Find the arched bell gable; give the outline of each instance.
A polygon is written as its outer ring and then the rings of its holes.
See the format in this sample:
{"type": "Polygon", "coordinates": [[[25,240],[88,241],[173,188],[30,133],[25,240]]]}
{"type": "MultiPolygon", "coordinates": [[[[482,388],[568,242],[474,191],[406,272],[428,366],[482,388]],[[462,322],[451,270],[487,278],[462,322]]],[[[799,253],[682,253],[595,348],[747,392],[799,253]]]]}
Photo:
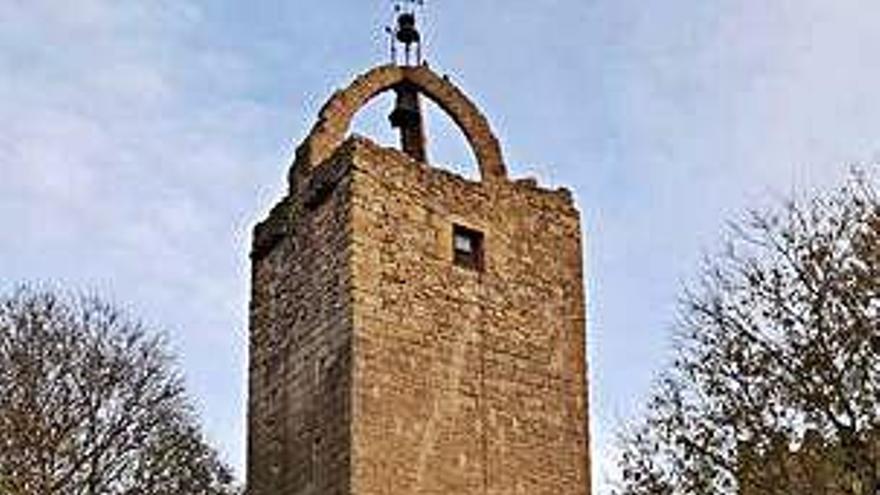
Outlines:
{"type": "Polygon", "coordinates": [[[377,96],[403,83],[410,83],[447,113],[464,134],[475,156],[482,180],[506,179],[506,173],[499,142],[491,129],[487,120],[472,101],[460,90],[446,78],[439,76],[425,66],[411,67],[407,66],[385,65],[376,68],[360,76],[348,87],[335,93],[320,110],[319,119],[304,142],[301,150],[310,167],[317,165],[330,156],[344,141],[355,114],[377,96]]]}

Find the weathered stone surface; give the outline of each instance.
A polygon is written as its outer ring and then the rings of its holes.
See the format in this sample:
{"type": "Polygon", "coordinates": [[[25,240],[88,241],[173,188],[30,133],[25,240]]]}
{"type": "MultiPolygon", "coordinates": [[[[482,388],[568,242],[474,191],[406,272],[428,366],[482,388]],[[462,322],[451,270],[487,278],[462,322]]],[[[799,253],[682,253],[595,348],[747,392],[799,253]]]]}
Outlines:
{"type": "MultiPolygon", "coordinates": [[[[298,494],[362,495],[463,494],[585,495],[589,490],[584,298],[579,217],[568,192],[542,190],[532,181],[507,181],[494,137],[481,115],[483,124],[464,124],[482,166],[483,181],[475,182],[412,161],[408,156],[357,137],[338,142],[338,132],[369,97],[337,95],[322,112],[323,118],[297,158],[290,193],[255,230],[251,319],[248,480],[251,495],[298,494]],[[454,258],[453,231],[455,224],[482,233],[482,262],[478,269],[457,265],[454,258]],[[322,125],[336,129],[329,139],[322,125]]],[[[455,89],[430,73],[434,94],[455,89]]],[[[394,83],[368,84],[359,79],[365,96],[394,83]]],[[[458,120],[477,118],[463,110],[458,120]]]]}
{"type": "Polygon", "coordinates": [[[251,494],[309,493],[349,494],[352,303],[350,250],[351,236],[349,189],[350,178],[345,173],[346,159],[340,155],[338,161],[326,164],[326,178],[337,178],[332,188],[325,181],[316,181],[315,190],[323,191],[308,198],[324,197],[322,202],[310,203],[289,198],[278,205],[268,220],[256,228],[253,252],[248,415],[248,487],[251,494]]]}

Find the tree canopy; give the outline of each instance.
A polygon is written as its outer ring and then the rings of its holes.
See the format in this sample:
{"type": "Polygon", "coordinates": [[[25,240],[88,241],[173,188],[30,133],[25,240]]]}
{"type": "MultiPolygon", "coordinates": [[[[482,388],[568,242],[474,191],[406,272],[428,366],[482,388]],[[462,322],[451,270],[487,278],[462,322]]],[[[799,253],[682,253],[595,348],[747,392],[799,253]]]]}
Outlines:
{"type": "Polygon", "coordinates": [[[24,288],[0,298],[0,495],[103,495],[168,494],[216,495],[236,493],[230,470],[220,460],[215,450],[206,443],[184,391],[183,383],[163,338],[99,298],[24,288]]]}
{"type": "Polygon", "coordinates": [[[731,225],[731,236],[721,254],[706,259],[699,282],[684,294],[674,340],[674,361],[657,383],[644,420],[622,433],[621,479],[615,493],[622,495],[733,494],[880,494],[880,213],[875,176],[865,171],[856,174],[839,190],[803,201],[792,201],[772,211],[755,212],[731,225]]]}

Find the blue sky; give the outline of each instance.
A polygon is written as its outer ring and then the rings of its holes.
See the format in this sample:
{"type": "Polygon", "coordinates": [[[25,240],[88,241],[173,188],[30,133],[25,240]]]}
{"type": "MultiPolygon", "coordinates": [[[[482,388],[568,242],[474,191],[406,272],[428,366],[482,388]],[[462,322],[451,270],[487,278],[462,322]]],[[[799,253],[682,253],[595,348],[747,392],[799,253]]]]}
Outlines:
{"type": "MultiPolygon", "coordinates": [[[[599,484],[610,471],[614,427],[637,414],[654,375],[664,365],[677,294],[694,273],[700,257],[716,247],[726,221],[743,210],[838,183],[850,163],[876,163],[880,153],[880,6],[871,0],[671,0],[650,4],[633,0],[428,1],[426,30],[431,67],[450,75],[483,108],[501,139],[512,176],[536,175],[545,185],[572,187],[583,214],[587,251],[594,467],[599,484]]],[[[3,0],[0,4],[0,227],[7,234],[0,244],[0,290],[26,280],[100,291],[170,333],[210,434],[231,462],[242,466],[249,229],[283,193],[285,173],[295,144],[305,135],[324,99],[359,73],[388,59],[382,27],[390,18],[390,0],[321,2],[201,0],[3,0]]],[[[473,173],[473,162],[459,135],[442,115],[431,113],[432,157],[456,171],[473,173]]],[[[389,144],[394,138],[385,125],[387,97],[360,114],[356,129],[389,144]]]]}

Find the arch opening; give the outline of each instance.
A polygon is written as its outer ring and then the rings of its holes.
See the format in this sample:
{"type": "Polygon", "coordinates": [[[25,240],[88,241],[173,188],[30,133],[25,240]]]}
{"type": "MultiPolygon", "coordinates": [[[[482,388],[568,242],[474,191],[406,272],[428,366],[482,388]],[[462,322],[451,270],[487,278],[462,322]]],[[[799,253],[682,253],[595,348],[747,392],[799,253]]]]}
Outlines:
{"type": "Polygon", "coordinates": [[[450,171],[462,176],[469,180],[480,180],[480,172],[476,157],[467,140],[450,116],[432,101],[424,101],[424,113],[427,138],[427,150],[430,166],[450,171]]]}
{"type": "MultiPolygon", "coordinates": [[[[476,181],[480,179],[479,167],[474,153],[460,129],[447,113],[430,99],[422,98],[423,123],[426,136],[427,160],[428,165],[455,173],[469,180],[476,181]]],[[[401,150],[400,135],[389,123],[389,115],[395,104],[394,91],[386,91],[376,96],[355,113],[346,137],[356,134],[367,136],[381,146],[401,150]]]]}
{"type": "Polygon", "coordinates": [[[386,64],[359,77],[347,88],[334,94],[321,111],[318,122],[304,144],[304,150],[310,166],[314,166],[330,155],[344,140],[356,114],[378,96],[391,90],[397,85],[405,82],[414,85],[423,96],[432,101],[448,115],[464,135],[476,158],[481,179],[486,181],[507,179],[499,143],[485,118],[478,109],[461,91],[445,78],[441,78],[426,67],[400,67],[386,64]]]}
{"type": "Polygon", "coordinates": [[[350,127],[346,135],[346,139],[354,134],[367,136],[382,147],[399,148],[400,140],[399,133],[389,125],[388,116],[395,103],[393,92],[389,91],[378,95],[361,108],[354,116],[350,127]]]}

